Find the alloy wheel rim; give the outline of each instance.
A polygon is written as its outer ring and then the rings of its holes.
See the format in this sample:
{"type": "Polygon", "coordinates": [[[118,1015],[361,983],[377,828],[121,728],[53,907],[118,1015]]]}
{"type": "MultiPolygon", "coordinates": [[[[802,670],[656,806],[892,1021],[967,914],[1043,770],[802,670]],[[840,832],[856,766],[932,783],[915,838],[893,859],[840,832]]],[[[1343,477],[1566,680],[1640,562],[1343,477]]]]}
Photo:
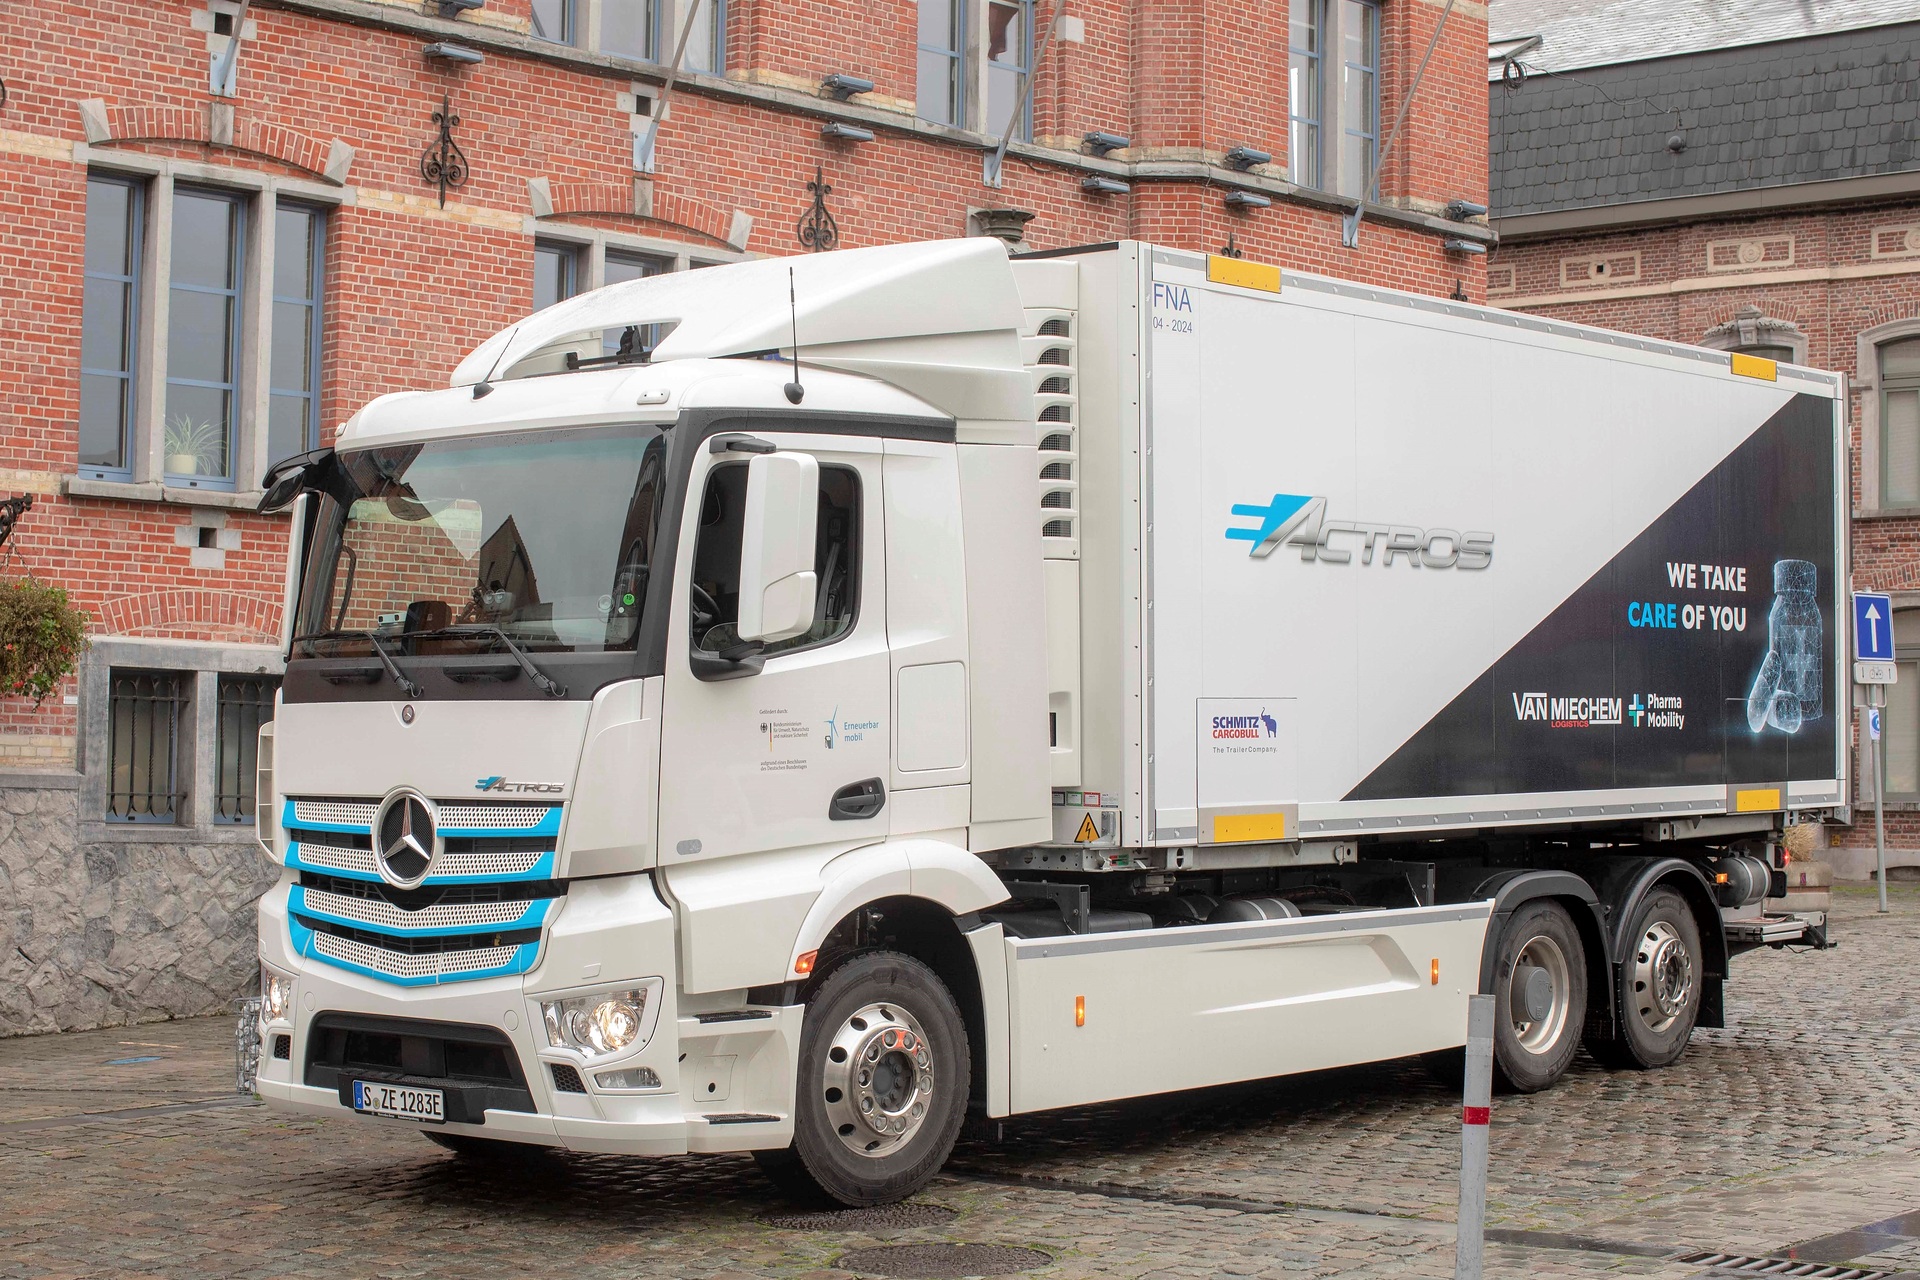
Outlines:
{"type": "Polygon", "coordinates": [[[1544,1054],[1556,1047],[1566,1028],[1571,1004],[1571,970],[1565,955],[1556,940],[1544,934],[1532,936],[1516,953],[1513,967],[1509,973],[1509,1012],[1515,1037],[1521,1048],[1532,1054],[1544,1054]],[[1544,969],[1551,984],[1551,1008],[1545,1017],[1535,1020],[1526,1018],[1526,1004],[1518,983],[1522,974],[1532,968],[1544,969]]]}
{"type": "Polygon", "coordinates": [[[931,1046],[922,1027],[912,1015],[893,1003],[873,1003],[859,1009],[845,1020],[827,1046],[822,1085],[827,1118],[842,1143],[855,1154],[872,1158],[887,1156],[911,1140],[923,1126],[936,1096],[931,1046]]]}
{"type": "Polygon", "coordinates": [[[1657,920],[1648,924],[1642,934],[1635,954],[1633,992],[1637,1014],[1649,1030],[1658,1033],[1668,1030],[1688,1007],[1694,991],[1694,959],[1676,928],[1669,921],[1657,920]]]}

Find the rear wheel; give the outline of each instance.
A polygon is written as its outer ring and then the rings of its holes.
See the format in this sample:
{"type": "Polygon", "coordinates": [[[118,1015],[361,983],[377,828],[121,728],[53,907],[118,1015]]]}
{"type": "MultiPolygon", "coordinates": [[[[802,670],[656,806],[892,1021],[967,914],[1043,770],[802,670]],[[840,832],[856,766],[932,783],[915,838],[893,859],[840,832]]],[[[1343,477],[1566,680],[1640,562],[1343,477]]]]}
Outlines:
{"type": "Polygon", "coordinates": [[[756,1153],[756,1160],[782,1189],[800,1198],[825,1198],[855,1207],[893,1202],[913,1193],[933,1177],[950,1153],[965,1113],[970,1087],[970,1056],[964,1021],[951,993],[926,964],[897,952],[874,952],[855,957],[828,975],[810,1000],[803,1024],[796,1084],[795,1138],[788,1150],[756,1153]]]}
{"type": "Polygon", "coordinates": [[[1518,907],[1502,930],[1493,977],[1496,1002],[1494,1053],[1496,1083],[1506,1091],[1525,1093],[1547,1089],[1565,1073],[1578,1046],[1586,1015],[1587,981],[1585,951],[1576,926],[1564,907],[1553,901],[1537,900],[1518,907]]]}
{"type": "Polygon", "coordinates": [[[1646,895],[1636,909],[1620,967],[1618,994],[1619,1028],[1616,1037],[1589,1046],[1609,1065],[1645,1069],[1669,1066],[1683,1054],[1699,1014],[1703,988],[1702,947],[1698,924],[1683,897],[1671,888],[1657,888],[1646,895]]]}

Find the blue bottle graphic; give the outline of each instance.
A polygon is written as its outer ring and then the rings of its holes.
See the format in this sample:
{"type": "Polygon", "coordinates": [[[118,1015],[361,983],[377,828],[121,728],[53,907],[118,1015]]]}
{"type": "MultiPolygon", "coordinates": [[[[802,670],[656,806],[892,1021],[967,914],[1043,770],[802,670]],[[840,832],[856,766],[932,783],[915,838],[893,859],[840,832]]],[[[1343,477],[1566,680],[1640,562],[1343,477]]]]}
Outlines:
{"type": "Polygon", "coordinates": [[[1823,687],[1823,627],[1817,600],[1818,574],[1815,564],[1800,560],[1781,560],[1774,565],[1775,600],[1768,617],[1769,648],[1747,699],[1746,710],[1750,730],[1757,734],[1769,725],[1790,735],[1824,714],[1823,687]]]}

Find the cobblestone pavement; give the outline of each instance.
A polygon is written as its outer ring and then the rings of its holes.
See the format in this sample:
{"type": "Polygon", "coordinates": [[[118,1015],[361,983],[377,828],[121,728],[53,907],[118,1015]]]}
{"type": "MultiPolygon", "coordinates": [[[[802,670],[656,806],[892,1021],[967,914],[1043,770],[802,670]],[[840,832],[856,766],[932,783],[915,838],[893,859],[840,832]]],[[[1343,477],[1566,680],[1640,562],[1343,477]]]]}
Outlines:
{"type": "MultiPolygon", "coordinates": [[[[854,1274],[835,1265],[853,1249],[890,1244],[962,1242],[1040,1249],[1055,1259],[1033,1277],[1451,1276],[1459,1100],[1413,1065],[1391,1064],[1019,1120],[965,1137],[947,1172],[916,1198],[926,1226],[769,1220],[792,1213],[745,1158],[695,1157],[650,1161],[559,1154],[493,1168],[461,1162],[410,1132],[356,1119],[286,1120],[232,1096],[231,1023],[216,1019],[0,1042],[0,1276],[484,1277],[524,1276],[836,1279],[854,1274]]],[[[1920,893],[1903,890],[1883,918],[1865,893],[1842,893],[1835,912],[1840,949],[1818,954],[1755,953],[1737,960],[1725,1031],[1698,1031],[1686,1058],[1664,1073],[1610,1073],[1586,1059],[1551,1093],[1495,1100],[1487,1271],[1493,1276],[1701,1276],[1690,1250],[1848,1261],[1895,1271],[1920,1264],[1920,893]]]]}

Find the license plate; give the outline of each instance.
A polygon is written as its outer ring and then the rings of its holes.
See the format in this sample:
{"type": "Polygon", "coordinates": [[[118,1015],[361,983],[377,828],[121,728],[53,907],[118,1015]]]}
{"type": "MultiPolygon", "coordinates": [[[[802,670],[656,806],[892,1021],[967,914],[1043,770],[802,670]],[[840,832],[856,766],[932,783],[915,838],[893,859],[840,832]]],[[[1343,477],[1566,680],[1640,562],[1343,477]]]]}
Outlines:
{"type": "Polygon", "coordinates": [[[361,1081],[354,1081],[353,1086],[353,1107],[357,1112],[418,1122],[446,1123],[442,1091],[361,1081]]]}

